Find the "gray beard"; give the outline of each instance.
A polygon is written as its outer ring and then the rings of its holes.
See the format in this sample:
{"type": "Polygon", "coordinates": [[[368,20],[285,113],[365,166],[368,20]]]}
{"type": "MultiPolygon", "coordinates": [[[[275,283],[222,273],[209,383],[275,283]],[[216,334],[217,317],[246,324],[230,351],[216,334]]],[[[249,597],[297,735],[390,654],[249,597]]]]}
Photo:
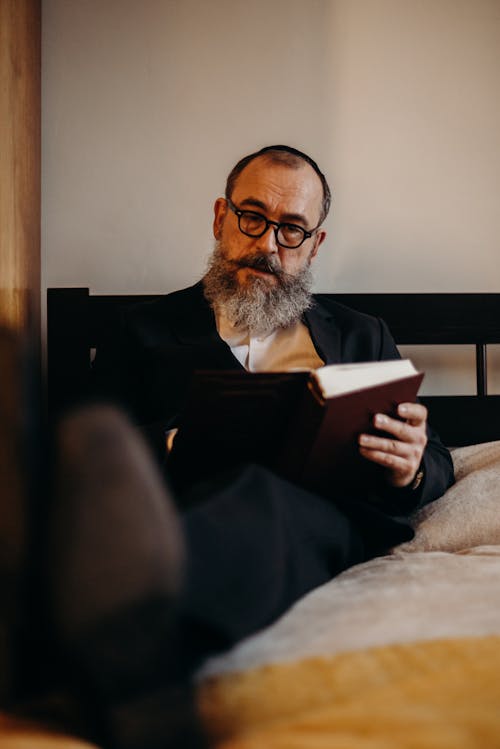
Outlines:
{"type": "Polygon", "coordinates": [[[311,292],[313,279],[309,263],[296,275],[285,273],[282,269],[278,258],[260,253],[250,254],[236,261],[227,259],[223,244],[217,240],[203,280],[205,297],[214,309],[223,307],[224,312],[234,326],[247,328],[251,335],[266,335],[279,328],[285,328],[300,320],[304,311],[312,306],[312,296],[311,292]],[[274,273],[277,283],[271,285],[263,278],[251,275],[244,286],[240,286],[237,276],[237,270],[242,267],[252,267],[274,273]]]}

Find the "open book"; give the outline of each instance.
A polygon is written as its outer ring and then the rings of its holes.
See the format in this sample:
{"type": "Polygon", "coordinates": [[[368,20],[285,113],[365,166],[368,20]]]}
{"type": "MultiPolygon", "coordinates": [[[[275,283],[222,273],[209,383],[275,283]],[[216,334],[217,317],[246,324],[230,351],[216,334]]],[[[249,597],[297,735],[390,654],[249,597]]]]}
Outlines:
{"type": "Polygon", "coordinates": [[[254,462],[263,465],[304,486],[324,493],[342,473],[357,471],[366,463],[358,454],[357,437],[362,432],[375,433],[373,417],[377,412],[395,416],[398,403],[415,401],[423,376],[408,359],[375,362],[328,365],[313,371],[254,373],[243,371],[212,371],[195,373],[187,403],[167,462],[175,484],[183,488],[240,463],[254,462]]]}

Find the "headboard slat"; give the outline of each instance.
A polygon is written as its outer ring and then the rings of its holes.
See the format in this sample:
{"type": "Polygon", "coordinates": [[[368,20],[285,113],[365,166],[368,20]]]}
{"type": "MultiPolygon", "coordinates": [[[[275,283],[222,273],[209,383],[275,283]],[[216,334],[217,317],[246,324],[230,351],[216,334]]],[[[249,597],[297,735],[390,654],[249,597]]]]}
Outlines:
{"type": "MultiPolygon", "coordinates": [[[[365,293],[359,294],[341,293],[324,295],[348,306],[384,318],[398,344],[472,344],[476,345],[478,396],[428,396],[421,399],[430,409],[431,420],[447,444],[458,445],[500,439],[500,396],[486,396],[486,343],[500,343],[500,293],[447,293],[399,294],[365,293]]],[[[90,371],[90,350],[100,345],[109,323],[122,306],[154,299],[159,295],[90,295],[87,288],[48,289],[47,359],[49,411],[53,416],[70,403],[88,378],[90,371]]]]}

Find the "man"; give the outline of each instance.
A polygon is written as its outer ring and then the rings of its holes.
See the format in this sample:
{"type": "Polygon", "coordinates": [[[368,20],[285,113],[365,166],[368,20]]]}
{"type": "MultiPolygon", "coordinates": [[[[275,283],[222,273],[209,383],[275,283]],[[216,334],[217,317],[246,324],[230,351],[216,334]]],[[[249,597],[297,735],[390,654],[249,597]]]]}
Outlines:
{"type": "MultiPolygon", "coordinates": [[[[152,747],[178,744],[178,731],[154,698],[159,693],[163,704],[209,652],[223,649],[274,620],[300,596],[352,564],[358,563],[412,536],[408,517],[416,508],[440,496],[454,479],[449,454],[427,425],[425,408],[419,403],[403,403],[398,408],[400,420],[378,413],[374,422],[386,435],[359,435],[359,454],[379,468],[372,485],[363,487],[349,481],[333,486],[325,498],[288,483],[262,467],[244,463],[194,487],[179,502],[190,508],[180,517],[185,550],[183,583],[178,583],[179,551],[169,555],[165,548],[180,548],[167,505],[157,484],[152,490],[143,458],[134,457],[133,439],[113,415],[81,414],[63,427],[62,454],[70,476],[61,495],[60,527],[64,529],[55,545],[55,620],[86,681],[102,694],[108,733],[118,747],[152,747]],[[177,598],[176,617],[171,621],[173,591],[177,598]],[[93,550],[92,575],[87,560],[90,546],[93,550]],[[161,669],[147,669],[145,664],[161,664],[161,669]],[[111,685],[126,683],[123,692],[111,685]],[[71,604],[78,591],[78,605],[71,604]]],[[[195,369],[282,370],[328,363],[396,358],[399,354],[383,322],[331,302],[320,304],[311,292],[311,266],[327,234],[322,227],[331,199],[325,176],[307,155],[286,146],[271,146],[240,160],[228,177],[225,197],[215,201],[214,234],[217,243],[204,278],[197,285],[127,311],[121,327],[97,355],[95,373],[98,392],[127,408],[136,422],[144,426],[160,459],[164,456],[166,437],[186,399],[190,376],[195,369]]]]}
{"type": "MultiPolygon", "coordinates": [[[[138,423],[149,426],[160,459],[164,452],[164,438],[168,426],[172,426],[185,399],[192,372],[196,369],[222,369],[245,368],[251,371],[267,371],[319,366],[324,363],[396,358],[400,355],[382,323],[333,304],[323,309],[311,294],[312,277],[310,267],[327,235],[322,226],[330,205],[330,191],[324,175],[309,157],[287,146],[273,146],[241,159],[227,178],[226,196],[215,201],[214,234],[217,242],[205,277],[196,286],[168,295],[159,302],[134,309],[106,351],[98,353],[95,372],[102,391],[125,405],[138,423]]],[[[428,479],[434,463],[424,452],[427,441],[425,408],[418,404],[400,404],[404,423],[379,416],[376,424],[397,438],[391,441],[360,434],[360,451],[365,458],[386,467],[390,485],[405,488],[414,482],[421,461],[430,462],[423,475],[428,479]]],[[[448,456],[437,442],[431,445],[430,457],[438,452],[448,466],[448,456]]],[[[423,502],[434,499],[435,489],[423,494],[423,502]]]]}

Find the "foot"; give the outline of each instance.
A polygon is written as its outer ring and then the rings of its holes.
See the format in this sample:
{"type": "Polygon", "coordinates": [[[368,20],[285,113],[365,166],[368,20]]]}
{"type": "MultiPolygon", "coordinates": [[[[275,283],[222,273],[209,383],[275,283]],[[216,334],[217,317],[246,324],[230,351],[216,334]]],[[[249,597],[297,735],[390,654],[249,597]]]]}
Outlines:
{"type": "Polygon", "coordinates": [[[147,749],[198,746],[199,733],[192,705],[190,687],[169,681],[169,665],[173,658],[169,641],[175,620],[175,601],[182,584],[184,549],[178,521],[166,488],[141,438],[121,413],[111,407],[95,406],[76,411],[64,418],[58,429],[55,497],[51,511],[49,572],[54,630],[62,648],[69,672],[74,673],[78,689],[92,706],[97,732],[111,746],[121,749],[147,749]]]}

